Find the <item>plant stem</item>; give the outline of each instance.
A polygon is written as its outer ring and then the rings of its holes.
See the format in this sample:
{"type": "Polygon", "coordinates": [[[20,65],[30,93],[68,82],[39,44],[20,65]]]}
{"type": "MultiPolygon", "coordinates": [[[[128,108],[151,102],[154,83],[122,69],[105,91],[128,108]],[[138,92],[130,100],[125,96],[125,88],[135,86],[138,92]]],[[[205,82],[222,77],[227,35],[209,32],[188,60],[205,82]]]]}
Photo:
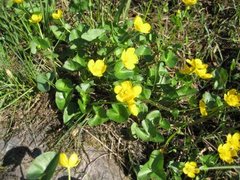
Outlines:
{"type": "Polygon", "coordinates": [[[68,180],[71,180],[71,168],[69,167],[67,168],[68,174],[68,180]]]}
{"type": "Polygon", "coordinates": [[[44,37],[40,26],[38,22],[37,24],[41,38],[44,39],[44,37]]]}
{"type": "Polygon", "coordinates": [[[200,167],[200,170],[211,170],[226,169],[240,169],[240,166],[232,165],[234,166],[220,166],[210,167],[206,167],[204,166],[200,167]]]}

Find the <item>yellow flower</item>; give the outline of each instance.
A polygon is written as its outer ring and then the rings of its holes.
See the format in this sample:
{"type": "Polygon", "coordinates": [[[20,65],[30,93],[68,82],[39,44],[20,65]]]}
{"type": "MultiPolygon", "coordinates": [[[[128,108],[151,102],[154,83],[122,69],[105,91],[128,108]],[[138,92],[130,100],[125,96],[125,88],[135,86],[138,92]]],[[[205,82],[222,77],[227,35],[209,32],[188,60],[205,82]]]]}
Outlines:
{"type": "Polygon", "coordinates": [[[201,99],[199,102],[199,106],[200,112],[202,116],[207,116],[208,114],[206,109],[206,105],[204,101],[201,99]]]}
{"type": "Polygon", "coordinates": [[[75,153],[71,154],[70,158],[69,159],[65,153],[60,153],[59,162],[59,164],[63,167],[67,168],[71,168],[76,167],[79,163],[80,161],[77,154],[75,153]]]}
{"type": "Polygon", "coordinates": [[[131,70],[135,68],[135,64],[139,63],[138,62],[138,58],[136,54],[135,53],[135,48],[128,48],[128,49],[123,51],[121,57],[121,59],[124,65],[127,69],[131,70]]]}
{"type": "Polygon", "coordinates": [[[95,63],[93,59],[91,59],[88,63],[88,68],[91,73],[95,76],[100,77],[102,77],[104,72],[106,71],[107,66],[104,62],[104,60],[97,60],[95,63]]]}
{"type": "Polygon", "coordinates": [[[29,21],[32,23],[39,23],[42,19],[42,15],[40,14],[33,14],[30,19],[29,21]]]}
{"type": "Polygon", "coordinates": [[[114,91],[117,95],[116,96],[117,100],[128,105],[128,108],[131,114],[134,114],[132,115],[137,116],[139,111],[136,105],[136,103],[134,99],[140,95],[142,91],[142,87],[138,85],[134,86],[132,84],[130,81],[125,81],[120,84],[121,85],[116,85],[114,89],[114,91]]]}
{"type": "Polygon", "coordinates": [[[186,61],[191,67],[191,72],[195,73],[201,78],[205,79],[209,79],[213,77],[212,74],[208,73],[207,72],[208,65],[203,63],[202,60],[198,59],[193,59],[191,60],[187,59],[186,61]]]}
{"type": "Polygon", "coordinates": [[[196,174],[198,174],[200,171],[198,167],[197,169],[197,163],[192,161],[193,162],[186,162],[184,167],[183,169],[184,175],[185,173],[188,177],[192,178],[195,178],[196,174]]]}
{"type": "Polygon", "coordinates": [[[142,18],[140,16],[136,16],[134,20],[134,26],[135,30],[136,30],[142,33],[149,33],[151,29],[151,27],[149,23],[143,23],[142,18]]]}
{"type": "Polygon", "coordinates": [[[236,132],[238,133],[234,133],[233,135],[229,134],[227,135],[227,139],[226,143],[230,145],[231,147],[231,149],[238,151],[240,150],[240,133],[236,132]]]}
{"type": "Polygon", "coordinates": [[[52,13],[52,14],[53,19],[57,19],[55,20],[60,19],[63,17],[63,13],[61,9],[58,9],[57,12],[52,13]]]}
{"type": "Polygon", "coordinates": [[[14,3],[20,4],[24,2],[24,0],[13,0],[14,3]]]}
{"type": "Polygon", "coordinates": [[[186,6],[190,6],[196,4],[197,2],[197,0],[182,0],[182,1],[186,6]]]}
{"type": "Polygon", "coordinates": [[[235,160],[232,158],[237,156],[237,151],[231,148],[231,144],[227,143],[225,144],[220,144],[218,147],[218,152],[221,159],[226,162],[230,164],[231,163],[235,160]]]}
{"type": "Polygon", "coordinates": [[[186,64],[185,63],[181,69],[179,69],[180,74],[181,73],[184,74],[191,74],[193,72],[193,68],[189,66],[186,64]]]}
{"type": "Polygon", "coordinates": [[[227,94],[224,94],[224,99],[225,101],[229,106],[238,107],[240,106],[240,95],[237,91],[236,89],[232,89],[228,91],[227,94]]]}

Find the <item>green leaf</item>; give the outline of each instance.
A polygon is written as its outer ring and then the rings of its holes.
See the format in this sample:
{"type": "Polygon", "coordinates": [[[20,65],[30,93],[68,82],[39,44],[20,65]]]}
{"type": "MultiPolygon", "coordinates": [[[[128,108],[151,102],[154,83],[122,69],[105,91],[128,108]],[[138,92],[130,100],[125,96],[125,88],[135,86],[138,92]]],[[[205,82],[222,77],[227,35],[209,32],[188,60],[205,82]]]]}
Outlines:
{"type": "Polygon", "coordinates": [[[71,93],[69,92],[63,92],[57,91],[55,95],[55,102],[58,108],[58,109],[62,111],[71,99],[71,93]]]}
{"type": "Polygon", "coordinates": [[[150,89],[144,88],[143,87],[143,92],[141,94],[142,97],[146,99],[149,99],[151,95],[152,91],[150,89]]]}
{"type": "Polygon", "coordinates": [[[86,112],[87,104],[85,103],[80,99],[78,99],[78,105],[80,109],[81,112],[84,113],[86,112]]]}
{"type": "Polygon", "coordinates": [[[159,122],[159,125],[160,127],[165,129],[168,130],[170,129],[171,125],[169,122],[170,121],[165,120],[167,119],[161,118],[159,122]]]}
{"type": "Polygon", "coordinates": [[[120,123],[126,122],[128,119],[129,115],[128,111],[124,105],[120,104],[112,104],[112,109],[107,110],[107,115],[109,118],[109,119],[114,121],[120,123]]]}
{"type": "Polygon", "coordinates": [[[159,151],[161,150],[154,150],[151,154],[148,161],[142,166],[141,166],[140,170],[137,175],[137,178],[140,180],[148,180],[152,178],[153,179],[160,180],[164,180],[166,179],[166,175],[164,171],[163,166],[164,161],[163,154],[159,151]]]}
{"type": "Polygon", "coordinates": [[[64,124],[66,124],[76,116],[78,111],[78,105],[76,103],[72,102],[70,102],[64,110],[63,116],[63,120],[64,124]]]}
{"type": "Polygon", "coordinates": [[[89,29],[89,30],[81,35],[81,38],[87,41],[92,41],[94,40],[106,32],[105,31],[104,29],[89,29]]]}
{"type": "Polygon", "coordinates": [[[59,29],[57,26],[53,25],[49,27],[51,28],[50,29],[58,40],[65,40],[66,39],[66,35],[60,30],[59,29]]]}
{"type": "Polygon", "coordinates": [[[68,79],[58,79],[55,84],[57,90],[64,92],[68,92],[72,91],[73,87],[72,81],[68,79]]]}
{"type": "Polygon", "coordinates": [[[151,56],[152,54],[151,49],[145,46],[141,46],[137,48],[135,52],[138,56],[151,56]]]}
{"type": "Polygon", "coordinates": [[[174,68],[177,62],[177,57],[174,53],[173,51],[169,50],[168,50],[164,52],[162,60],[165,62],[168,67],[173,68],[174,68]]]}
{"type": "Polygon", "coordinates": [[[86,67],[87,64],[84,58],[81,57],[77,54],[72,60],[72,61],[77,63],[83,67],[86,67]]]}
{"type": "Polygon", "coordinates": [[[70,42],[80,38],[80,32],[76,29],[74,29],[70,32],[69,39],[70,42]]]}
{"type": "Polygon", "coordinates": [[[63,68],[64,68],[70,71],[77,71],[81,69],[81,65],[80,64],[75,62],[71,60],[67,60],[67,62],[66,60],[63,66],[63,68]]]}
{"type": "Polygon", "coordinates": [[[156,110],[152,111],[151,112],[147,114],[146,119],[150,120],[154,125],[155,123],[155,125],[159,123],[159,122],[162,117],[160,111],[156,110]]]}
{"type": "Polygon", "coordinates": [[[156,128],[152,123],[150,120],[146,119],[142,121],[142,127],[139,127],[137,123],[134,122],[131,127],[131,130],[132,134],[135,138],[137,137],[143,140],[144,141],[158,142],[160,143],[164,141],[164,137],[158,132],[156,128]]]}
{"type": "Polygon", "coordinates": [[[227,86],[226,85],[228,78],[228,72],[223,68],[219,68],[215,70],[214,73],[214,89],[222,90],[223,89],[227,86]]]}
{"type": "Polygon", "coordinates": [[[55,152],[47,152],[40,155],[35,159],[33,161],[27,171],[26,177],[30,180],[37,180],[35,179],[44,180],[51,180],[52,177],[58,164],[59,154],[55,152]]]}
{"type": "Polygon", "coordinates": [[[119,62],[115,64],[114,69],[114,75],[119,79],[128,79],[132,77],[133,77],[134,73],[132,70],[129,70],[123,67],[125,66],[121,63],[123,62],[119,62]]]}
{"type": "Polygon", "coordinates": [[[39,73],[36,78],[37,86],[38,89],[42,92],[46,92],[50,90],[50,83],[53,81],[54,77],[54,73],[50,72],[46,73],[39,73]]]}
{"type": "Polygon", "coordinates": [[[108,121],[108,119],[106,115],[106,112],[104,108],[99,106],[93,106],[93,110],[95,111],[95,115],[92,119],[88,120],[88,124],[91,126],[95,126],[100,125],[107,121],[108,121]]]}
{"type": "Polygon", "coordinates": [[[137,137],[144,141],[149,141],[150,137],[149,134],[148,134],[140,129],[138,126],[138,124],[134,122],[131,126],[131,132],[134,137],[137,138],[137,137]]]}
{"type": "Polygon", "coordinates": [[[183,86],[178,89],[177,89],[176,93],[177,91],[178,96],[190,96],[196,94],[197,92],[196,88],[192,88],[190,85],[186,85],[184,86],[183,86]]]}

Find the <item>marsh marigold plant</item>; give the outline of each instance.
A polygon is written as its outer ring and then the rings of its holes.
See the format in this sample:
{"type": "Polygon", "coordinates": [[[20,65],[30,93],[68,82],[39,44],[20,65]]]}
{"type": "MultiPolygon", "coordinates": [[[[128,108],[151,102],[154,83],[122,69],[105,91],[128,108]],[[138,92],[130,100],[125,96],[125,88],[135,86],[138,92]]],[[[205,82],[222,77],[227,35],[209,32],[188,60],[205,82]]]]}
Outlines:
{"type": "Polygon", "coordinates": [[[88,63],[88,68],[91,73],[95,76],[100,77],[102,77],[104,72],[106,71],[107,66],[104,61],[105,60],[98,60],[95,62],[92,58],[88,63]]]}
{"type": "Polygon", "coordinates": [[[136,105],[135,98],[139,96],[140,95],[142,91],[142,87],[139,85],[133,86],[131,81],[125,81],[120,84],[115,86],[114,91],[117,95],[116,94],[116,99],[121,102],[126,104],[127,105],[130,112],[132,114],[135,116],[137,116],[139,111],[136,105]]]}
{"type": "Polygon", "coordinates": [[[209,79],[213,77],[212,74],[208,73],[207,72],[208,65],[202,62],[202,60],[198,59],[187,59],[186,62],[187,62],[181,70],[180,68],[180,73],[187,74],[195,73],[197,75],[201,78],[204,79],[209,79]]]}
{"type": "Polygon", "coordinates": [[[36,24],[40,22],[42,19],[42,15],[40,14],[33,14],[30,19],[29,21],[32,23],[36,24]]]}
{"type": "Polygon", "coordinates": [[[58,9],[56,12],[52,13],[52,18],[57,20],[62,18],[63,17],[63,13],[61,9],[58,9]]]}
{"type": "Polygon", "coordinates": [[[221,159],[229,164],[234,162],[234,158],[237,157],[238,157],[238,152],[240,149],[240,133],[237,132],[232,135],[230,134],[227,135],[227,139],[225,144],[220,144],[218,147],[218,151],[220,159],[221,159]]]}
{"type": "Polygon", "coordinates": [[[135,30],[140,32],[143,33],[149,33],[151,29],[151,25],[148,23],[144,23],[141,17],[140,16],[136,16],[134,20],[134,26],[135,30]]]}
{"type": "Polygon", "coordinates": [[[236,89],[232,89],[230,90],[225,94],[224,95],[224,99],[226,103],[230,106],[235,107],[239,107],[240,105],[240,93],[238,93],[236,89]]]}
{"type": "Polygon", "coordinates": [[[188,177],[192,178],[195,178],[196,174],[198,174],[200,171],[198,167],[197,168],[197,163],[193,161],[189,162],[186,162],[184,167],[183,169],[184,175],[185,173],[188,177]]]}
{"type": "Polygon", "coordinates": [[[138,63],[138,58],[136,54],[135,53],[135,48],[128,48],[128,49],[123,51],[121,57],[121,59],[124,65],[124,67],[130,70],[134,69],[136,64],[138,63]]]}
{"type": "Polygon", "coordinates": [[[197,2],[197,0],[182,0],[183,3],[187,6],[195,5],[197,2]]]}

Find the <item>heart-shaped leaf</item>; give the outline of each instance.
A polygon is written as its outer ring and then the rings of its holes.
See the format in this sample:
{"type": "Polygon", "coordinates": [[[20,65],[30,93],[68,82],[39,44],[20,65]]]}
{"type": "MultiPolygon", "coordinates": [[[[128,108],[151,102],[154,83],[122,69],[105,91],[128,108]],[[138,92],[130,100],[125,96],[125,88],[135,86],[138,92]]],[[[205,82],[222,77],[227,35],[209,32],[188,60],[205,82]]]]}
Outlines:
{"type": "Polygon", "coordinates": [[[109,119],[114,121],[120,123],[126,122],[128,119],[129,115],[128,111],[124,105],[120,104],[112,104],[112,109],[107,110],[107,115],[109,118],[109,119]]]}
{"type": "Polygon", "coordinates": [[[107,121],[108,121],[108,119],[106,115],[106,112],[104,108],[99,106],[93,106],[93,110],[95,111],[95,115],[92,119],[88,120],[88,124],[91,126],[95,126],[100,125],[107,121]]]}

